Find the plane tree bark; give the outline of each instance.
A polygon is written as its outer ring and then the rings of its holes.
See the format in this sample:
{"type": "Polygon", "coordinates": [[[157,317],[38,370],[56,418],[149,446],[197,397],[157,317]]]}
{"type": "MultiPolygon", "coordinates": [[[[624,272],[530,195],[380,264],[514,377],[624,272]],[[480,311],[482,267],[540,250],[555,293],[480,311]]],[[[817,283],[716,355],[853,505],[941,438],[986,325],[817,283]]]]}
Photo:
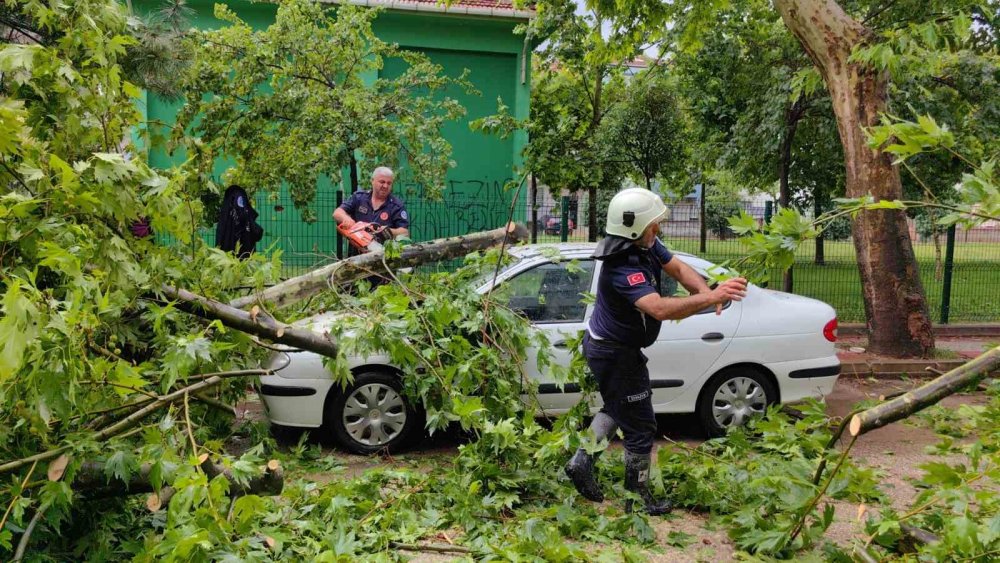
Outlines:
{"type": "MultiPolygon", "coordinates": [[[[881,114],[887,110],[887,73],[849,61],[852,49],[873,38],[871,30],[852,18],[834,0],[774,0],[774,4],[787,26],[798,39],[822,75],[832,99],[846,164],[846,190],[848,197],[873,196],[876,201],[902,199],[902,187],[898,168],[893,165],[889,155],[868,147],[864,129],[878,124],[881,114]]],[[[879,210],[860,213],[852,226],[866,314],[870,352],[899,357],[925,356],[934,346],[930,317],[903,210],[879,210]]]]}

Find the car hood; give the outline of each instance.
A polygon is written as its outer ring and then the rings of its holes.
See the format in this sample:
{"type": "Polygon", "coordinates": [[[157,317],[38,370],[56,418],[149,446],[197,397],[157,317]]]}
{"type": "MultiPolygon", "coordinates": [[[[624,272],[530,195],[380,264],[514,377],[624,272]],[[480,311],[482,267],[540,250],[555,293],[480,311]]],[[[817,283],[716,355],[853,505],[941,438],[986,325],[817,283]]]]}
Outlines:
{"type": "Polygon", "coordinates": [[[301,319],[292,323],[291,326],[298,328],[309,328],[315,332],[322,333],[328,332],[336,320],[349,316],[348,313],[328,311],[301,319]]]}

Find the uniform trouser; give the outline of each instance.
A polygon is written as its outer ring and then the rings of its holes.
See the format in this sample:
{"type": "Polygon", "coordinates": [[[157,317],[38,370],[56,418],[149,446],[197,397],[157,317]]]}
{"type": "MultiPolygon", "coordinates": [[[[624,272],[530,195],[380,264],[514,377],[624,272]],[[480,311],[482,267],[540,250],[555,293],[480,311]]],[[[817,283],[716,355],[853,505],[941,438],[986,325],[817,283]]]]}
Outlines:
{"type": "Polygon", "coordinates": [[[596,379],[604,405],[601,411],[610,416],[620,428],[624,436],[624,448],[634,454],[647,455],[651,453],[657,427],[651,399],[651,390],[646,356],[636,347],[628,347],[611,341],[592,339],[588,333],[584,335],[583,350],[589,367],[596,379]]]}

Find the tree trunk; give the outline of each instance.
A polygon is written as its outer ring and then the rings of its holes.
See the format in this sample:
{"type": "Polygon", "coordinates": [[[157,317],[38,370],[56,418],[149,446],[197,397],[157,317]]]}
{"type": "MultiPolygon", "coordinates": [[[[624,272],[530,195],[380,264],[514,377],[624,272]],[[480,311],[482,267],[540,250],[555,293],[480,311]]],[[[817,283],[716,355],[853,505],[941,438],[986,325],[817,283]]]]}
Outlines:
{"type": "Polygon", "coordinates": [[[997,346],[963,365],[950,371],[919,387],[890,400],[856,414],[850,419],[849,430],[852,436],[857,436],[909,416],[974,383],[1000,368],[1000,346],[997,346]]]}
{"type": "MultiPolygon", "coordinates": [[[[590,135],[596,135],[602,117],[601,110],[604,70],[597,71],[594,89],[594,94],[592,100],[592,118],[590,126],[590,135]]],[[[597,202],[597,186],[590,186],[588,189],[589,200],[588,205],[588,217],[589,225],[588,239],[591,243],[597,241],[599,228],[598,225],[597,202]]],[[[597,23],[600,24],[600,18],[597,23]]]]}
{"type": "MultiPolygon", "coordinates": [[[[780,147],[779,162],[779,203],[782,208],[790,207],[790,189],[789,182],[790,168],[792,164],[792,148],[797,127],[804,111],[804,105],[801,97],[785,110],[785,130],[780,147]]],[[[793,292],[793,270],[790,266],[783,274],[783,291],[789,293],[793,292]]]]}
{"type": "MultiPolygon", "coordinates": [[[[511,223],[506,227],[467,235],[434,240],[404,247],[399,257],[385,259],[383,251],[370,252],[339,261],[278,284],[259,293],[234,300],[227,306],[239,310],[257,302],[274,304],[279,307],[303,300],[332,286],[353,281],[386,271],[386,266],[392,269],[414,266],[429,262],[453,258],[501,244],[506,240],[508,245],[528,240],[528,231],[522,226],[511,223]]],[[[304,345],[298,347],[310,349],[304,345]]]]}
{"type": "Polygon", "coordinates": [[[349,161],[349,174],[352,194],[359,190],[359,184],[358,165],[353,147],[348,149],[349,161]]]}
{"type": "MultiPolygon", "coordinates": [[[[888,155],[868,148],[864,128],[876,125],[887,106],[887,74],[848,61],[853,48],[871,38],[871,31],[851,18],[832,0],[773,0],[787,26],[799,40],[820,71],[831,94],[845,156],[847,196],[851,197],[872,196],[876,201],[902,199],[902,189],[898,168],[894,167],[888,155]]],[[[899,210],[862,211],[852,225],[869,332],[869,348],[872,353],[900,357],[924,356],[933,348],[934,342],[928,309],[903,211],[899,210]]]]}
{"type": "Polygon", "coordinates": [[[786,110],[785,117],[785,130],[779,150],[779,204],[786,209],[790,204],[790,193],[789,178],[792,161],[792,148],[798,124],[804,112],[804,104],[801,97],[786,110]]]}

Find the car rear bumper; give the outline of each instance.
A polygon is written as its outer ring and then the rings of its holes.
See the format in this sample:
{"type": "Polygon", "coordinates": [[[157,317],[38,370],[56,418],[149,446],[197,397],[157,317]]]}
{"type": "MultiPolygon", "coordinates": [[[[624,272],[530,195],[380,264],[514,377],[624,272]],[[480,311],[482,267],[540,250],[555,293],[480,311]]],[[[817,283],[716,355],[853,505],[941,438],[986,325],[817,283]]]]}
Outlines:
{"type": "Polygon", "coordinates": [[[329,379],[288,379],[275,375],[260,377],[260,392],[272,423],[284,426],[308,428],[316,428],[322,425],[325,400],[333,381],[329,379]]]}
{"type": "Polygon", "coordinates": [[[821,398],[831,393],[841,372],[840,362],[836,355],[828,357],[768,364],[767,366],[775,375],[778,382],[781,402],[785,403],[798,401],[808,398],[821,398]]]}

